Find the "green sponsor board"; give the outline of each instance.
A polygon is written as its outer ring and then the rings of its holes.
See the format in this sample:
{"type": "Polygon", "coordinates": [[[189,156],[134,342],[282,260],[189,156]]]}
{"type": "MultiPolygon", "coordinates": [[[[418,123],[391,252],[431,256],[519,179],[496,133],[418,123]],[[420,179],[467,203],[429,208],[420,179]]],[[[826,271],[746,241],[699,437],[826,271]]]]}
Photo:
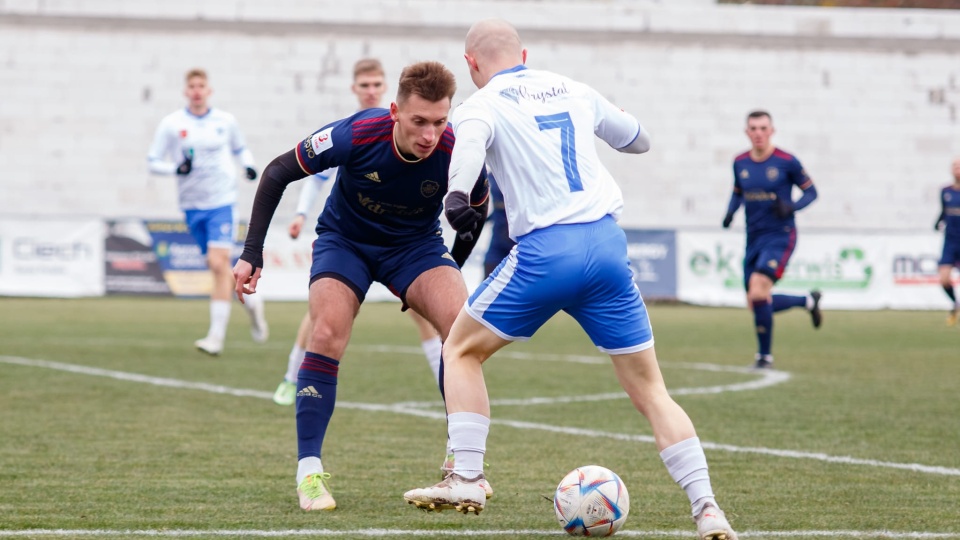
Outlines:
{"type": "MultiPolygon", "coordinates": [[[[837,253],[826,254],[820,259],[795,258],[791,260],[779,285],[790,288],[810,288],[839,290],[862,289],[869,287],[873,274],[873,267],[863,248],[858,246],[841,247],[837,253]]],[[[693,274],[702,277],[716,275],[720,277],[724,288],[733,289],[743,289],[742,259],[739,253],[726,249],[718,242],[713,251],[697,250],[690,255],[689,266],[693,274]]]]}

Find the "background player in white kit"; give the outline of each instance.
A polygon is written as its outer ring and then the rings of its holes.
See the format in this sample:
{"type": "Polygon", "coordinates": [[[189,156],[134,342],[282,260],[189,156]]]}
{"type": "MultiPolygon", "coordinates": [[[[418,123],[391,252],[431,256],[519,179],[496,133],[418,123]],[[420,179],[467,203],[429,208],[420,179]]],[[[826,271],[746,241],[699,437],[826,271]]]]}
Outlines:
{"type": "MultiPolygon", "coordinates": [[[[351,89],[357,99],[359,111],[380,106],[381,99],[387,88],[383,67],[379,60],[368,58],[357,61],[354,65],[353,83],[351,89]]],[[[308,345],[313,325],[308,311],[304,316],[299,327],[296,339],[288,358],[287,370],[273,397],[274,402],[280,405],[289,406],[295,403],[298,373],[308,345]]],[[[331,168],[308,178],[304,183],[299,196],[296,214],[288,227],[288,232],[293,239],[298,238],[306,221],[306,217],[319,194],[336,179],[338,168],[331,168]]],[[[441,347],[440,336],[428,321],[412,310],[407,310],[418,329],[421,345],[435,378],[439,378],[441,347]]]]}
{"type": "Polygon", "coordinates": [[[574,317],[601,351],[610,354],[617,377],[637,410],[649,420],[666,469],[688,495],[701,540],[736,540],[736,535],[715,502],[704,453],[689,416],[667,393],[654,351],[652,332],[645,306],[633,281],[627,256],[625,235],[615,222],[623,207],[621,190],[597,158],[594,134],[622,153],[645,153],[649,148],[649,136],[635,118],[614,106],[589,86],[552,73],[525,69],[526,53],[514,28],[503,20],[487,20],[476,23],[467,34],[465,57],[473,80],[479,90],[453,112],[456,140],[451,161],[449,190],[444,203],[446,216],[460,234],[471,232],[482,217],[469,207],[469,191],[485,160],[503,191],[510,236],[519,243],[494,273],[474,292],[454,322],[444,346],[446,404],[450,444],[455,456],[454,472],[436,486],[405,492],[405,500],[419,507],[480,513],[485,504],[480,482],[491,410],[481,363],[510,342],[526,340],[560,309],[574,317]]]}
{"type": "MultiPolygon", "coordinates": [[[[231,294],[234,288],[231,257],[236,235],[236,219],[237,183],[234,157],[238,159],[245,169],[246,178],[252,181],[257,177],[252,154],[247,148],[234,116],[224,111],[210,107],[207,102],[212,92],[206,72],[200,69],[192,69],[185,75],[186,87],[184,93],[188,101],[187,107],[171,113],[160,122],[148,155],[148,169],[154,174],[177,175],[180,205],[191,234],[197,242],[213,275],[210,308],[210,324],[207,335],[194,343],[198,349],[213,356],[221,354],[231,311],[231,294]]],[[[266,341],[268,334],[262,297],[250,297],[244,305],[250,317],[252,338],[259,343],[266,341]]]]}

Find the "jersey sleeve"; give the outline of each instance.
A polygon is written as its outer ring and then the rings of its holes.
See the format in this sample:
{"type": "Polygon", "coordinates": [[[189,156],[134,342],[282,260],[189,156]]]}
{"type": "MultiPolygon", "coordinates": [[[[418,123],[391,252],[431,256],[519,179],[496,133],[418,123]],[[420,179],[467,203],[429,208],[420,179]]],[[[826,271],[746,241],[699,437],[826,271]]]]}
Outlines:
{"type": "Polygon", "coordinates": [[[633,116],[612,104],[595,90],[591,88],[588,94],[593,101],[595,116],[594,133],[614,149],[619,149],[629,146],[640,134],[642,130],[639,121],[633,116]]]}
{"type": "Polygon", "coordinates": [[[488,173],[486,167],[484,166],[470,194],[470,204],[475,207],[483,205],[488,200],[490,189],[488,179],[488,173]]]}
{"type": "Polygon", "coordinates": [[[742,187],[740,183],[737,164],[735,160],[733,167],[733,175],[734,179],[733,186],[733,191],[736,195],[742,193],[742,187]]]}
{"type": "Polygon", "coordinates": [[[346,164],[352,149],[352,124],[346,121],[337,121],[322,128],[304,139],[296,148],[296,157],[302,169],[309,174],[316,174],[331,168],[346,164]]]}
{"type": "Polygon", "coordinates": [[[231,116],[229,123],[229,139],[231,151],[240,161],[246,167],[254,167],[254,162],[252,154],[248,148],[244,137],[235,118],[231,116]]]}
{"type": "Polygon", "coordinates": [[[148,152],[148,169],[155,174],[174,174],[177,167],[177,163],[169,161],[166,158],[173,153],[171,132],[165,119],[158,126],[155,132],[154,137],[148,152]]]}
{"type": "Polygon", "coordinates": [[[810,179],[799,160],[795,156],[792,161],[789,163],[788,170],[789,177],[792,183],[802,189],[807,189],[813,185],[812,179],[810,179]]]}
{"type": "Polygon", "coordinates": [[[469,120],[479,120],[488,126],[490,133],[489,139],[487,141],[487,148],[495,135],[494,119],[487,109],[474,101],[468,100],[457,107],[452,116],[451,123],[455,133],[456,133],[460,124],[469,120]]]}

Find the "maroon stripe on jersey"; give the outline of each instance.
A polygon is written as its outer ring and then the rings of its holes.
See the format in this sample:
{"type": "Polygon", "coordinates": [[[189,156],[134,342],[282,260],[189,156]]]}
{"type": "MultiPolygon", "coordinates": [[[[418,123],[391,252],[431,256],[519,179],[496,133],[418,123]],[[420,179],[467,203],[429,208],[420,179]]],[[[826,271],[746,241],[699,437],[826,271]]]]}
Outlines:
{"type": "Polygon", "coordinates": [[[453,148],[452,144],[446,143],[442,141],[437,145],[436,150],[449,154],[452,154],[452,150],[453,148]]]}
{"type": "Polygon", "coordinates": [[[773,154],[774,156],[790,161],[795,160],[794,156],[784,151],[775,148],[773,154]]]}
{"type": "Polygon", "coordinates": [[[750,151],[748,151],[736,156],[735,161],[740,161],[745,159],[749,159],[750,155],[750,151]]]}
{"type": "MultiPolygon", "coordinates": [[[[301,168],[305,172],[309,174],[316,174],[316,171],[313,171],[311,167],[306,164],[306,160],[303,158],[302,153],[303,143],[297,146],[295,154],[298,162],[301,168]]],[[[310,144],[309,140],[305,143],[310,144]]]]}
{"type": "Polygon", "coordinates": [[[355,124],[352,128],[354,134],[361,133],[367,133],[383,131],[392,129],[393,125],[393,121],[389,121],[376,124],[371,124],[359,126],[355,124]]]}
{"type": "Polygon", "coordinates": [[[392,132],[388,132],[388,133],[375,136],[364,137],[360,138],[354,137],[352,141],[352,145],[359,145],[390,141],[392,138],[392,132]]]}
{"type": "Polygon", "coordinates": [[[353,124],[354,127],[388,121],[388,122],[392,123],[392,119],[390,117],[388,113],[387,115],[357,120],[353,124]]]}

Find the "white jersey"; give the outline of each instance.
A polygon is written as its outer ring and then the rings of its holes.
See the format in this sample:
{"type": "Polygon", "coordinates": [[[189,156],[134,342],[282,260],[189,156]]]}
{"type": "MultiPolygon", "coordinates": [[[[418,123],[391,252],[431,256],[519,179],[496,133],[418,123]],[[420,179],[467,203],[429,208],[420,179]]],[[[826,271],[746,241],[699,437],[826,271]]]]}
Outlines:
{"type": "Polygon", "coordinates": [[[485,86],[470,97],[454,111],[452,123],[459,143],[461,125],[478,120],[489,126],[486,155],[486,162],[503,193],[510,236],[514,240],[534,230],[557,224],[587,223],[596,221],[609,214],[618,219],[624,205],[621,190],[597,157],[594,136],[598,136],[616,149],[627,147],[643,131],[638,121],[609,102],[589,86],[554,73],[517,67],[494,76],[485,86]]]}
{"type": "Polygon", "coordinates": [[[215,208],[235,204],[237,199],[237,174],[233,156],[237,156],[246,168],[254,165],[251,153],[246,149],[244,139],[232,114],[211,107],[205,115],[199,117],[194,115],[187,109],[178,110],[165,117],[158,126],[148,155],[149,169],[156,174],[175,174],[177,166],[184,161],[185,157],[192,156],[192,171],[186,175],[178,175],[179,193],[179,206],[184,210],[215,208]]]}

